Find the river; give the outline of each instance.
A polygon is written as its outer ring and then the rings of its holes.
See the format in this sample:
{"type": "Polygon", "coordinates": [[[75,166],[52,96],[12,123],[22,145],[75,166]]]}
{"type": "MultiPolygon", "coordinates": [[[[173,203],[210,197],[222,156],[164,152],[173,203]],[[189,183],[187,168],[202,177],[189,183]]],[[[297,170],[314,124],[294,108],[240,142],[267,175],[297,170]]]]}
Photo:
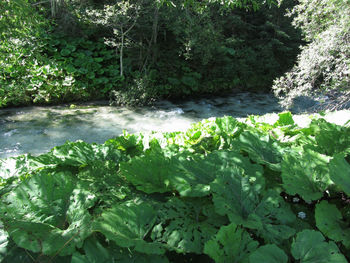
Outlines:
{"type": "Polygon", "coordinates": [[[110,106],[106,103],[78,105],[67,105],[44,107],[31,107],[0,109],[0,158],[15,156],[25,153],[39,154],[47,151],[57,145],[61,145],[67,141],[83,140],[90,143],[94,142],[101,143],[110,138],[120,135],[124,130],[130,133],[154,131],[180,131],[189,128],[192,123],[211,117],[220,117],[226,115],[237,117],[245,117],[251,114],[262,114],[272,112],[277,112],[281,110],[276,99],[270,94],[239,93],[234,95],[223,97],[217,97],[209,99],[205,98],[194,100],[172,102],[168,101],[161,101],[150,107],[127,108],[127,107],[110,106]]]}
{"type": "Polygon", "coordinates": [[[129,108],[125,107],[110,106],[106,103],[78,105],[67,105],[44,107],[31,107],[0,109],[0,158],[15,156],[26,153],[39,154],[47,151],[57,145],[61,145],[67,141],[83,140],[90,143],[94,142],[101,143],[110,138],[120,135],[124,130],[130,133],[156,131],[184,131],[193,123],[209,117],[219,117],[227,115],[238,117],[245,117],[252,114],[257,114],[261,115],[281,111],[278,101],[270,94],[239,93],[230,96],[174,102],[166,101],[161,101],[150,107],[129,108]]]}

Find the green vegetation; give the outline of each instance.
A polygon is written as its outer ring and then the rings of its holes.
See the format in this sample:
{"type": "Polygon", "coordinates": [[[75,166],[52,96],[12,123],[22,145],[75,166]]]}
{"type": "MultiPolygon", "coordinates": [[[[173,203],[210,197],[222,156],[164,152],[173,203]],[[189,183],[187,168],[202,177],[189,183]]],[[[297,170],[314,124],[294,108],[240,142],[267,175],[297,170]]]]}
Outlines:
{"type": "Polygon", "coordinates": [[[302,51],[298,58],[297,64],[288,72],[282,77],[276,80],[273,87],[275,94],[281,98],[285,106],[293,106],[293,100],[301,96],[316,97],[322,95],[328,95],[330,102],[325,108],[334,109],[350,108],[350,47],[349,43],[350,39],[350,6],[348,1],[328,0],[299,0],[299,2],[291,11],[291,15],[295,15],[293,23],[302,30],[304,37],[308,44],[302,48],[302,51]]]}
{"type": "Polygon", "coordinates": [[[272,1],[268,1],[269,5],[263,5],[261,1],[184,1],[156,1],[146,0],[124,1],[74,1],[54,0],[50,1],[28,0],[11,1],[7,0],[0,2],[0,106],[60,103],[70,101],[80,101],[111,98],[115,103],[127,105],[146,104],[161,98],[177,98],[210,94],[221,94],[235,90],[241,90],[261,92],[269,90],[273,80],[292,67],[301,43],[300,32],[291,26],[291,18],[284,16],[285,9],[294,5],[294,1],[285,0],[279,8],[272,1]]]}
{"type": "Polygon", "coordinates": [[[269,123],[259,116],[250,116],[244,122],[228,117],[206,120],[195,124],[185,132],[123,135],[107,141],[103,144],[88,144],[81,141],[67,143],[39,156],[27,155],[0,160],[0,196],[1,204],[0,219],[3,225],[0,234],[0,262],[7,262],[185,262],[311,262],[347,262],[350,258],[349,198],[350,194],[350,132],[349,121],[344,127],[326,122],[322,117],[314,117],[308,126],[302,128],[296,125],[291,114],[287,112],[279,114],[277,122],[269,123]]]}

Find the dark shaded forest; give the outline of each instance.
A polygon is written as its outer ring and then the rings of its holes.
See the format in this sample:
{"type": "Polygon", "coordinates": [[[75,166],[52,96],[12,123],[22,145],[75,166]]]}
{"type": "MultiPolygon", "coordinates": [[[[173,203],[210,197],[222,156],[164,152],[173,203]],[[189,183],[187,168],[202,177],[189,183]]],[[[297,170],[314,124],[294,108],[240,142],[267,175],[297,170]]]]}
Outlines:
{"type": "Polygon", "coordinates": [[[36,104],[55,104],[64,102],[109,99],[119,105],[146,105],[163,98],[171,99],[223,94],[236,91],[273,92],[288,106],[296,96],[343,95],[349,94],[349,8],[345,1],[298,1],[286,0],[281,3],[270,1],[264,5],[259,1],[158,1],[144,0],[122,1],[98,0],[51,0],[47,1],[25,0],[8,1],[1,1],[0,10],[0,106],[10,106],[36,104]]]}
{"type": "Polygon", "coordinates": [[[3,24],[1,52],[2,70],[0,83],[2,91],[1,101],[3,105],[38,104],[111,98],[118,104],[130,105],[139,104],[147,104],[161,98],[177,98],[210,94],[220,94],[234,90],[261,92],[269,91],[273,80],[292,67],[302,42],[300,31],[291,26],[291,18],[285,16],[285,9],[293,7],[294,1],[286,1],[280,6],[263,6],[257,10],[251,6],[229,8],[217,3],[198,5],[189,3],[185,5],[180,1],[161,5],[155,1],[146,0],[126,1],[58,1],[52,7],[52,2],[28,1],[22,0],[17,2],[20,11],[13,2],[2,2],[2,6],[9,11],[2,17],[3,24]]]}

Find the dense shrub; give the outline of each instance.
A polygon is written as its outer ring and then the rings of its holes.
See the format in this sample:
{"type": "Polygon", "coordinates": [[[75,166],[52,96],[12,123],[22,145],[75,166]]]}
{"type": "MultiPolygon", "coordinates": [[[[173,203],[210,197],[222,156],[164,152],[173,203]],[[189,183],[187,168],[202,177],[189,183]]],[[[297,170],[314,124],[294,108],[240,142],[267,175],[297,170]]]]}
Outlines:
{"type": "Polygon", "coordinates": [[[325,104],[327,106],[334,106],[340,108],[345,106],[350,107],[349,101],[350,95],[350,6],[346,1],[312,0],[303,0],[292,10],[291,14],[296,14],[294,24],[302,29],[305,39],[310,43],[303,48],[296,65],[282,77],[276,80],[273,87],[275,94],[281,98],[284,106],[291,107],[295,98],[302,96],[308,96],[319,97],[321,94],[326,95],[337,105],[325,104]]]}
{"type": "Polygon", "coordinates": [[[268,91],[274,78],[281,75],[292,66],[300,43],[299,33],[290,24],[291,19],[284,16],[284,9],[293,5],[294,1],[286,0],[281,8],[275,7],[261,7],[258,12],[250,0],[246,4],[246,9],[233,9],[225,7],[215,1],[201,5],[183,4],[183,1],[172,1],[173,5],[159,5],[150,0],[120,1],[113,3],[109,1],[61,1],[42,2],[34,0],[22,0],[15,2],[6,0],[1,3],[0,24],[2,31],[0,49],[0,106],[22,105],[31,103],[44,104],[107,98],[111,97],[115,103],[126,105],[147,104],[159,98],[174,98],[194,96],[205,94],[219,94],[233,90],[268,91]],[[52,6],[53,2],[60,4],[52,6]]]}

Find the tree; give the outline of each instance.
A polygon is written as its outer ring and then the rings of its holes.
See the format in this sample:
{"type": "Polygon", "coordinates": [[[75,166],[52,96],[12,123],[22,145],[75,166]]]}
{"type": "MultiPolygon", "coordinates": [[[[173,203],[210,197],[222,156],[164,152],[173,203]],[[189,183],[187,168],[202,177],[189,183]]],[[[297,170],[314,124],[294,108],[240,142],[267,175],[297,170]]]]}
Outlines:
{"type": "Polygon", "coordinates": [[[141,7],[141,2],[137,0],[134,4],[130,1],[116,1],[116,3],[111,5],[105,4],[101,10],[95,9],[91,9],[87,12],[90,17],[90,21],[108,27],[112,29],[114,38],[107,38],[107,43],[115,47],[119,50],[120,66],[120,76],[123,77],[124,75],[124,67],[123,62],[125,45],[127,45],[127,37],[130,32],[136,25],[139,14],[141,7]]]}
{"type": "MultiPolygon", "coordinates": [[[[290,15],[294,15],[294,25],[303,31],[304,37],[308,44],[304,46],[296,64],[293,69],[280,78],[275,80],[273,88],[275,93],[281,100],[282,106],[291,107],[299,98],[308,97],[317,98],[325,95],[329,98],[327,103],[322,105],[321,107],[335,108],[350,107],[350,10],[349,1],[337,0],[300,0],[298,5],[290,11],[290,15]]],[[[304,107],[313,106],[310,104],[300,106],[304,107]]]]}
{"type": "MultiPolygon", "coordinates": [[[[247,9],[251,8],[255,10],[257,10],[266,4],[270,5],[275,5],[280,3],[282,1],[278,0],[207,0],[203,1],[199,0],[184,0],[186,1],[182,1],[184,5],[191,5],[200,6],[204,7],[210,4],[219,4],[227,8],[247,8],[247,9]]],[[[160,4],[164,4],[171,5],[175,6],[174,1],[170,0],[157,0],[160,4]]]]}

